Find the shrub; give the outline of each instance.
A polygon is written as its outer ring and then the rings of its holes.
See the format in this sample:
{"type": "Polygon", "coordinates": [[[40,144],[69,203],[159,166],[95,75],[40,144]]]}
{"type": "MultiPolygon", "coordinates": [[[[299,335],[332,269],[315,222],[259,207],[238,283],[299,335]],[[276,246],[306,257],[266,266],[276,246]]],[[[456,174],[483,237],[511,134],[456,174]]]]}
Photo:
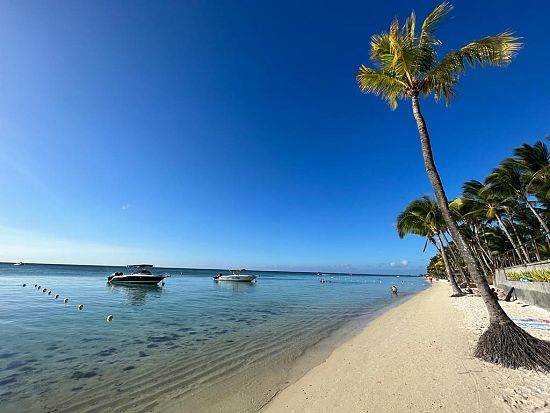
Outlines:
{"type": "Polygon", "coordinates": [[[512,280],[519,280],[522,278],[527,278],[531,281],[536,282],[550,282],[550,269],[535,269],[531,270],[516,272],[506,272],[507,279],[512,280]]]}

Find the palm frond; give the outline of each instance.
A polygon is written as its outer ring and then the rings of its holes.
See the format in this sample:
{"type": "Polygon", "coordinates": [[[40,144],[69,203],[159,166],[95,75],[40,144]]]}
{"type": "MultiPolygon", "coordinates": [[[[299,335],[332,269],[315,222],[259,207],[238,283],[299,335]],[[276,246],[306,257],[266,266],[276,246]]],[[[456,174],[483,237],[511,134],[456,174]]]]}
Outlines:
{"type": "Polygon", "coordinates": [[[444,17],[453,9],[452,5],[447,2],[443,2],[432,11],[425,19],[422,25],[419,38],[418,47],[437,46],[441,44],[439,40],[436,38],[434,36],[439,24],[444,17]]]}
{"type": "Polygon", "coordinates": [[[415,46],[416,36],[415,32],[416,28],[416,18],[415,13],[416,12],[412,11],[410,16],[406,21],[402,28],[402,36],[406,40],[407,46],[412,48],[415,46]]]}
{"type": "Polygon", "coordinates": [[[504,66],[509,64],[522,47],[519,37],[515,37],[512,32],[507,31],[493,36],[489,36],[476,41],[474,41],[463,47],[456,52],[458,58],[466,60],[471,67],[475,67],[476,63],[483,67],[486,66],[504,66]]]}
{"type": "Polygon", "coordinates": [[[513,58],[522,45],[518,42],[519,38],[514,36],[509,32],[505,32],[494,36],[488,37],[472,42],[458,50],[447,54],[432,70],[430,70],[420,82],[418,87],[420,92],[427,96],[433,93],[436,100],[444,99],[447,106],[451,100],[456,94],[456,86],[461,75],[465,72],[467,63],[473,68],[476,63],[482,66],[502,66],[510,63],[513,58]]]}
{"type": "Polygon", "coordinates": [[[356,77],[360,90],[364,93],[373,93],[376,95],[380,96],[387,101],[392,109],[397,108],[397,99],[405,97],[406,84],[387,73],[373,69],[364,65],[361,65],[357,74],[356,77]]]}

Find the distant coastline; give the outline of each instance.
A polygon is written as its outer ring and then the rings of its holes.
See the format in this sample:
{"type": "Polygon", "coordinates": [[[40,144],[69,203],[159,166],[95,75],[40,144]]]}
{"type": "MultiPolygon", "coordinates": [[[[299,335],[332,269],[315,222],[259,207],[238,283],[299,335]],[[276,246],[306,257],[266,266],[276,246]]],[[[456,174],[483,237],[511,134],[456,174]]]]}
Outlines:
{"type": "MultiPolygon", "coordinates": [[[[368,276],[391,277],[395,276],[404,277],[422,277],[422,274],[402,274],[390,273],[386,274],[370,273],[330,272],[326,271],[321,271],[322,275],[353,276],[368,276]]],[[[102,268],[124,268],[125,265],[93,264],[53,263],[24,262],[25,265],[63,266],[99,267],[102,268]]],[[[279,273],[283,273],[311,275],[317,275],[319,271],[297,271],[281,269],[282,270],[245,269],[245,272],[279,273]]],[[[228,268],[218,268],[180,267],[170,267],[156,266],[155,264],[155,268],[167,270],[197,271],[201,271],[205,270],[214,272],[227,271],[228,268]]],[[[0,263],[1,264],[12,265],[18,262],[12,261],[5,261],[0,263]]]]}

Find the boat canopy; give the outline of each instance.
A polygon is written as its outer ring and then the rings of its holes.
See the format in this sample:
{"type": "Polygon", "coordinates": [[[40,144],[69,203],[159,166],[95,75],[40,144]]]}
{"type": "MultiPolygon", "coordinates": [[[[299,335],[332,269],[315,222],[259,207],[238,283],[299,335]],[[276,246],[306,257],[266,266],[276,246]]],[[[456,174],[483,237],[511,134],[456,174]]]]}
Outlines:
{"type": "Polygon", "coordinates": [[[154,266],[150,264],[135,264],[133,265],[127,265],[127,268],[150,268],[154,266]]]}

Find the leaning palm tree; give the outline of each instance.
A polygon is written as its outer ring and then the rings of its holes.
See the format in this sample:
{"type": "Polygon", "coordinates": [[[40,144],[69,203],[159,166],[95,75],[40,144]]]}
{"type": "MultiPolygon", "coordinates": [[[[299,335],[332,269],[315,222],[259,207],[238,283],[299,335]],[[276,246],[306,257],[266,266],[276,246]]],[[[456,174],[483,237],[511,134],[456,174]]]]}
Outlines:
{"type": "Polygon", "coordinates": [[[426,195],[421,198],[413,201],[408,205],[403,212],[398,215],[396,225],[399,237],[402,238],[410,234],[418,235],[426,238],[436,249],[443,259],[447,276],[451,285],[452,291],[452,297],[458,297],[464,295],[457,283],[451,267],[445,246],[442,239],[442,234],[446,229],[444,221],[438,206],[434,200],[426,195]]]}
{"type": "Polygon", "coordinates": [[[434,161],[427,125],[420,109],[419,97],[433,95],[436,100],[443,98],[447,104],[455,94],[460,76],[465,72],[466,66],[504,66],[510,63],[522,44],[510,31],[476,40],[457,50],[450,52],[438,62],[436,48],[442,43],[435,35],[437,26],[452,8],[448,3],[442,3],[428,15],[417,32],[414,11],[400,29],[397,17],[391,25],[388,33],[375,34],[371,38],[371,60],[376,68],[361,65],[356,76],[361,92],[377,94],[387,101],[392,109],[396,108],[398,100],[411,99],[412,110],[419,134],[426,171],[433,188],[436,200],[444,219],[473,279],[477,283],[490,316],[490,326],[479,339],[475,352],[479,358],[511,367],[523,367],[550,371],[550,343],[536,339],[514,324],[502,309],[492,293],[486,280],[482,275],[470,247],[462,237],[449,209],[447,197],[434,161]]]}

